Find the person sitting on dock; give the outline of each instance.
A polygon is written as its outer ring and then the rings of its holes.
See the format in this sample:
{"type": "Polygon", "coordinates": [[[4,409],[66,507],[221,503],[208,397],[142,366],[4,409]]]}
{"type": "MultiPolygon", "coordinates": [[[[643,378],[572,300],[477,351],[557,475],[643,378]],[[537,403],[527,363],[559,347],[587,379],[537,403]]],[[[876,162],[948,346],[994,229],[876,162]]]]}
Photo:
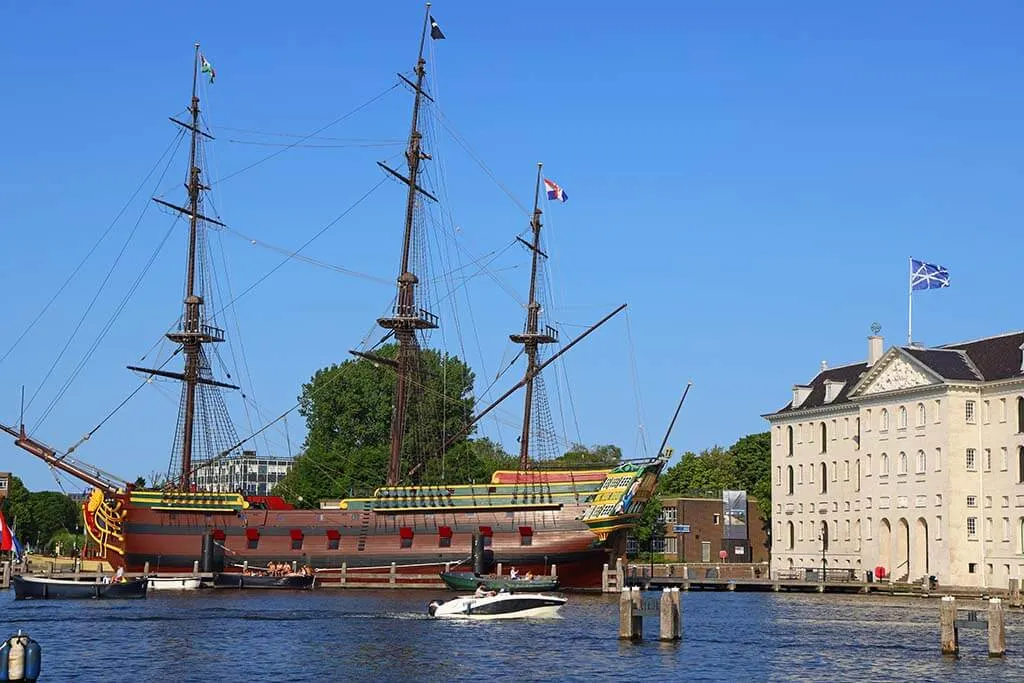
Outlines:
{"type": "Polygon", "coordinates": [[[519,577],[519,573],[517,569],[513,566],[510,570],[509,577],[512,580],[517,580],[519,577]]]}

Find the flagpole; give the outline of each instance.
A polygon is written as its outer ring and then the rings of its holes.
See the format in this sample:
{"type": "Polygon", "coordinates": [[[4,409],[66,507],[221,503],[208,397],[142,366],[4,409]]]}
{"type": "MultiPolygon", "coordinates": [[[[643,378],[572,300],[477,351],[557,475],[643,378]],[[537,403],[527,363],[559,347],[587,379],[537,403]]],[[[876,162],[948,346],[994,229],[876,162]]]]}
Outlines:
{"type": "Polygon", "coordinates": [[[911,256],[908,261],[908,342],[907,340],[908,346],[912,344],[912,303],[913,281],[913,260],[911,256]]]}

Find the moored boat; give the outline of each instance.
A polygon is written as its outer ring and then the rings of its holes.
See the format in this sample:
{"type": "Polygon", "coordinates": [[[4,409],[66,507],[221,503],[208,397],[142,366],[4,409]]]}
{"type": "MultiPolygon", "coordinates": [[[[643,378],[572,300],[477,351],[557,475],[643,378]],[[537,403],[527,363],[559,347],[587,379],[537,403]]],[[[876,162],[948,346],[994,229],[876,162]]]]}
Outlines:
{"type": "Polygon", "coordinates": [[[564,596],[535,593],[500,593],[483,597],[463,596],[447,600],[435,600],[428,605],[428,615],[438,618],[459,618],[489,620],[494,619],[549,618],[559,617],[558,612],[568,602],[564,596]]]}
{"type": "Polygon", "coordinates": [[[255,589],[268,590],[272,589],[285,590],[307,590],[313,588],[315,580],[315,576],[299,575],[274,576],[268,575],[245,575],[241,573],[216,573],[214,577],[213,584],[214,588],[243,589],[255,589]]]}
{"type": "Polygon", "coordinates": [[[557,590],[560,584],[556,577],[540,576],[529,579],[523,578],[513,579],[507,576],[478,575],[472,572],[441,572],[440,577],[450,589],[459,591],[474,590],[481,584],[488,590],[498,591],[503,590],[511,592],[535,592],[557,590]]]}
{"type": "Polygon", "coordinates": [[[148,577],[148,586],[149,590],[162,591],[171,591],[194,590],[201,588],[201,579],[192,577],[148,577]]]}
{"type": "Polygon", "coordinates": [[[143,578],[105,583],[89,582],[33,576],[14,576],[11,580],[15,593],[15,600],[42,599],[137,599],[146,598],[147,580],[143,578]]]}

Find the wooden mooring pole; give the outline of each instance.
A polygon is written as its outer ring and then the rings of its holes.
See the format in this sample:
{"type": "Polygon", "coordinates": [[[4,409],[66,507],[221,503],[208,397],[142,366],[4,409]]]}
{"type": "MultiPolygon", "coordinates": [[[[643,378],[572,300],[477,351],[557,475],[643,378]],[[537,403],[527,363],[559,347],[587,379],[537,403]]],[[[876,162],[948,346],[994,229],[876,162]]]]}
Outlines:
{"type": "Polygon", "coordinates": [[[988,645],[989,657],[996,658],[1000,658],[1005,656],[1005,640],[1004,607],[1000,598],[991,598],[989,601],[988,620],[988,645]]]}
{"type": "Polygon", "coordinates": [[[1011,578],[1009,581],[1009,592],[1010,606],[1015,607],[1019,607],[1021,604],[1021,579],[1017,578],[1011,578]]]}
{"type": "Polygon", "coordinates": [[[2,569],[0,569],[0,589],[8,589],[10,585],[11,575],[11,561],[2,561],[2,569]]]}
{"type": "Polygon", "coordinates": [[[623,640],[637,641],[642,639],[641,595],[638,587],[629,588],[623,586],[620,596],[620,609],[619,638],[623,640]]]}
{"type": "Polygon", "coordinates": [[[942,654],[948,656],[959,656],[958,632],[956,624],[957,609],[956,605],[955,598],[951,596],[945,596],[941,598],[940,615],[940,637],[942,654]]]}
{"type": "Polygon", "coordinates": [[[660,604],[660,641],[673,641],[681,639],[681,608],[679,587],[663,588],[660,604]]]}

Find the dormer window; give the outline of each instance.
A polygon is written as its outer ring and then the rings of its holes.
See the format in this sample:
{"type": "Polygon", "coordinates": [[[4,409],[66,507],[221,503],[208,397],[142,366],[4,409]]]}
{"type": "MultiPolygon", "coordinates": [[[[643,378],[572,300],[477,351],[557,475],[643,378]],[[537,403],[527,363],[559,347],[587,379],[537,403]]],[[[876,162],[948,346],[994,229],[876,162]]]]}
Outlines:
{"type": "Polygon", "coordinates": [[[825,390],[824,402],[829,403],[836,399],[845,385],[845,382],[840,382],[832,380],[826,380],[824,384],[825,390]]]}
{"type": "Polygon", "coordinates": [[[812,387],[803,385],[793,385],[793,391],[792,408],[798,408],[808,399],[812,387]]]}

